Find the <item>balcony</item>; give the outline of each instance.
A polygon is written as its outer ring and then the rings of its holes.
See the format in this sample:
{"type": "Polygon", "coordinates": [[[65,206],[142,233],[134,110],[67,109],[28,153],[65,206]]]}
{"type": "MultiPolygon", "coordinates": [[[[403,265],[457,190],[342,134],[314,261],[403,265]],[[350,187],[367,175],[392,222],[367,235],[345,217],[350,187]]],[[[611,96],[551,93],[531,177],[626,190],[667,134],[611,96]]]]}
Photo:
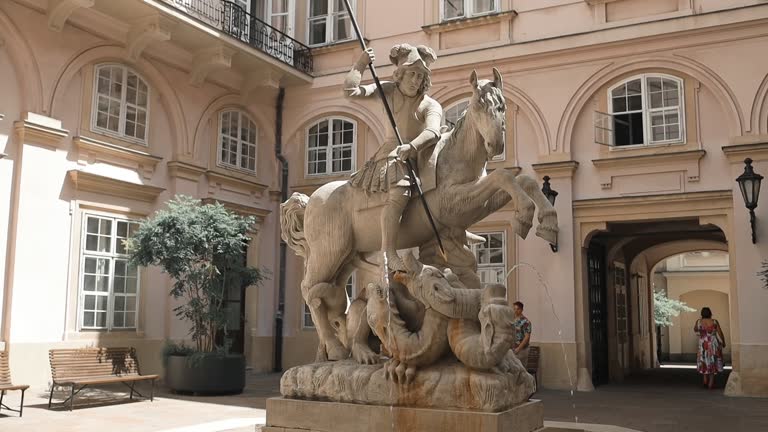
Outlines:
{"type": "Polygon", "coordinates": [[[162,0],[175,8],[196,19],[296,69],[307,74],[311,74],[313,67],[313,56],[310,48],[252,15],[236,4],[226,0],[162,0]]]}

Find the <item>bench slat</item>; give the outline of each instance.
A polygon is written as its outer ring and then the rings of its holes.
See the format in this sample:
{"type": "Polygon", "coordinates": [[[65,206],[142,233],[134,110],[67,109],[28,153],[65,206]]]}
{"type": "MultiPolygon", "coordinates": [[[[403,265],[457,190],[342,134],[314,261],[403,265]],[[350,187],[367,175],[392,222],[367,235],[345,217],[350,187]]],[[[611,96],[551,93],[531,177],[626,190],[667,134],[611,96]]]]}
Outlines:
{"type": "Polygon", "coordinates": [[[105,348],[59,349],[53,349],[49,351],[49,355],[52,377],[55,382],[66,382],[90,380],[96,380],[102,382],[110,377],[116,378],[108,382],[118,382],[122,380],[135,380],[141,377],[134,349],[130,347],[111,347],[105,348]]]}

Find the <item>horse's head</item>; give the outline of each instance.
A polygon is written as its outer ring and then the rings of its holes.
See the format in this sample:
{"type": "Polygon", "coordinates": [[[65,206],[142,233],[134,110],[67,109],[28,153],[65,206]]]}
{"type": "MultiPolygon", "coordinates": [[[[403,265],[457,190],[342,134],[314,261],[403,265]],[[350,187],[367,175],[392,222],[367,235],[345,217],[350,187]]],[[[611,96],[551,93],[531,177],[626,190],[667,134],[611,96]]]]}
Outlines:
{"type": "Polygon", "coordinates": [[[476,71],[471,72],[470,81],[473,93],[466,115],[474,124],[484,140],[487,154],[488,160],[504,152],[506,123],[506,105],[502,90],[502,78],[500,72],[493,67],[494,80],[478,80],[476,71]]]}

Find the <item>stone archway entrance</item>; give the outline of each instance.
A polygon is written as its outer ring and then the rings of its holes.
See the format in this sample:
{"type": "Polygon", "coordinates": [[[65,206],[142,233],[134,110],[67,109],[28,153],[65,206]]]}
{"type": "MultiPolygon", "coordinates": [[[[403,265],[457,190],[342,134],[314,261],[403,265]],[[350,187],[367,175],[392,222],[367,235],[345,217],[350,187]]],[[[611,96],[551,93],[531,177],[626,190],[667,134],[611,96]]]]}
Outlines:
{"type": "MultiPolygon", "coordinates": [[[[609,382],[620,382],[632,372],[655,367],[658,361],[656,354],[656,328],[653,318],[654,267],[667,256],[660,256],[671,244],[690,252],[696,251],[702,243],[718,245],[717,249],[727,248],[723,231],[714,225],[701,225],[697,219],[674,219],[666,220],[608,223],[605,230],[594,235],[590,242],[587,265],[590,276],[589,294],[590,306],[589,328],[592,357],[592,382],[595,386],[609,382]],[[604,250],[602,264],[595,263],[594,250],[604,250]],[[594,268],[604,269],[601,282],[594,268]]],[[[693,313],[686,313],[677,323],[678,335],[682,333],[689,336],[693,313]],[[688,332],[680,331],[684,324],[688,332]]],[[[697,304],[710,298],[688,289],[684,294],[695,299],[697,304]]],[[[685,274],[678,273],[678,282],[692,283],[693,272],[685,274]]],[[[692,337],[685,337],[685,352],[690,356],[692,337]]],[[[680,356],[675,360],[691,362],[690,358],[680,356]]],[[[675,342],[680,343],[680,338],[673,340],[673,347],[675,342]]]]}
{"type": "MultiPolygon", "coordinates": [[[[676,254],[706,250],[731,252],[727,241],[732,199],[731,191],[720,193],[681,194],[675,196],[632,197],[574,202],[575,231],[583,252],[576,255],[577,340],[579,371],[578,389],[585,391],[609,382],[622,382],[631,372],[657,367],[656,330],[653,314],[654,269],[658,263],[676,254]]],[[[735,320],[738,308],[735,300],[735,276],[729,268],[726,272],[730,295],[725,315],[735,320]]],[[[733,328],[730,338],[738,342],[738,328],[733,328]]]]}

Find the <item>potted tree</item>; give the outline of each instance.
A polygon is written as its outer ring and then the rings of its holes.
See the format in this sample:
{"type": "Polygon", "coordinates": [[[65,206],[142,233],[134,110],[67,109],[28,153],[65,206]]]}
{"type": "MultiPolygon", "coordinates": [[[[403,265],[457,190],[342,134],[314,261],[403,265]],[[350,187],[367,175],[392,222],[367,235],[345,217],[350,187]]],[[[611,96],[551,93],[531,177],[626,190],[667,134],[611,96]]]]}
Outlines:
{"type": "Polygon", "coordinates": [[[131,263],[140,266],[157,265],[174,280],[170,295],[175,299],[181,299],[181,304],[173,309],[175,315],[189,323],[192,346],[178,345],[171,342],[164,350],[165,381],[173,391],[207,394],[216,393],[241,393],[245,384],[245,359],[243,355],[230,353],[226,338],[221,338],[227,333],[227,311],[225,307],[225,291],[233,284],[240,286],[259,285],[264,274],[258,269],[245,265],[243,258],[249,239],[248,231],[255,221],[252,217],[243,217],[229,211],[220,204],[203,204],[198,200],[182,195],[168,202],[168,209],[160,211],[142,223],[134,235],[126,242],[131,263]]]}

